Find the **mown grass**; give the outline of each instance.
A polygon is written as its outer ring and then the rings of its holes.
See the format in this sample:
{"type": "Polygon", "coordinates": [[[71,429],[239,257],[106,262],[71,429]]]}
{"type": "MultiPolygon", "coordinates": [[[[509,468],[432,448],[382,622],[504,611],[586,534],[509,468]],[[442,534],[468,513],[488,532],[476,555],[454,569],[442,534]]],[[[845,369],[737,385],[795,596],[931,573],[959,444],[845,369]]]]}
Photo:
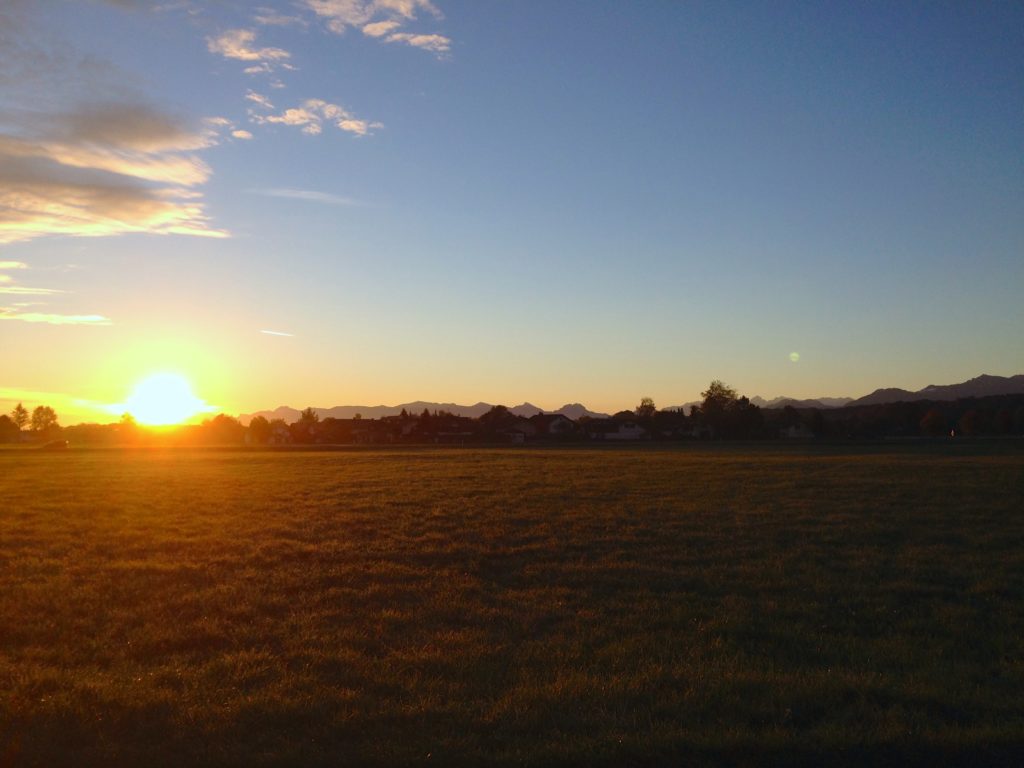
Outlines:
{"type": "Polygon", "coordinates": [[[1019,764],[1024,756],[1024,457],[1018,447],[966,451],[881,447],[813,454],[798,450],[409,450],[328,452],[190,451],[0,451],[0,765],[362,765],[1019,764]]]}

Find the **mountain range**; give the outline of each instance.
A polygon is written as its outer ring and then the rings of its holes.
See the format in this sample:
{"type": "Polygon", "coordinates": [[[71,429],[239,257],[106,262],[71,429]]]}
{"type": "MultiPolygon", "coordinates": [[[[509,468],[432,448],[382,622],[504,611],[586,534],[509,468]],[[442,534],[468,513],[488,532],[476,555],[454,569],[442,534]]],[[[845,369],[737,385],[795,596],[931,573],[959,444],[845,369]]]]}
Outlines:
{"type": "Polygon", "coordinates": [[[930,385],[915,392],[894,388],[878,389],[866,396],[852,401],[849,405],[872,405],[904,401],[924,400],[947,401],[965,398],[1015,394],[1024,394],[1024,375],[1016,375],[1009,377],[983,375],[958,384],[944,385],[930,385]]]}
{"type": "MultiPolygon", "coordinates": [[[[958,384],[928,386],[915,392],[897,388],[883,388],[857,399],[842,397],[826,397],[811,399],[799,399],[779,397],[768,400],[756,396],[749,399],[753,404],[766,409],[777,409],[786,407],[823,409],[919,400],[954,400],[963,398],[1024,393],[1024,374],[1005,377],[985,374],[958,384]]],[[[319,418],[351,419],[357,415],[369,419],[398,415],[404,410],[408,413],[418,415],[425,409],[431,412],[446,411],[456,415],[477,418],[494,407],[485,401],[469,405],[417,401],[393,406],[380,405],[374,406],[345,405],[328,408],[313,407],[319,418]]],[[[573,420],[586,416],[593,418],[606,418],[608,414],[591,411],[579,403],[566,404],[555,410],[548,411],[528,402],[508,408],[514,414],[527,417],[540,413],[564,415],[573,420]]],[[[240,415],[240,421],[247,425],[252,418],[259,415],[271,420],[282,419],[289,423],[297,421],[302,411],[288,406],[281,406],[271,411],[262,411],[240,415]]],[[[685,409],[688,413],[690,406],[701,402],[695,401],[670,409],[685,409]]]]}
{"type": "MultiPolygon", "coordinates": [[[[431,412],[442,411],[465,417],[477,418],[490,410],[494,405],[482,402],[470,405],[416,401],[392,406],[381,405],[373,406],[346,405],[328,408],[314,407],[313,409],[321,419],[326,418],[351,419],[358,415],[363,418],[372,419],[398,415],[404,410],[409,414],[418,415],[427,410],[431,412]]],[[[573,420],[586,416],[593,418],[606,418],[608,414],[590,411],[579,403],[567,404],[556,410],[548,411],[528,402],[507,409],[518,416],[529,417],[539,413],[552,414],[561,414],[573,420]]],[[[244,414],[239,417],[242,424],[247,425],[254,416],[263,416],[269,420],[282,419],[289,423],[298,420],[301,414],[300,410],[287,406],[281,406],[271,411],[261,411],[250,414],[244,414]]]]}

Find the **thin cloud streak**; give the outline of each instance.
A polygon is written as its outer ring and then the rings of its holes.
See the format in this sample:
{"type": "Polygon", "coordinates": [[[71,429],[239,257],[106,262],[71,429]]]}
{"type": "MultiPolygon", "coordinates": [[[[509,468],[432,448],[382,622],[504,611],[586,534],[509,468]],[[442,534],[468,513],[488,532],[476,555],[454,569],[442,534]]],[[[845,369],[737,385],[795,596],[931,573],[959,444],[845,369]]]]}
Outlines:
{"type": "Polygon", "coordinates": [[[5,285],[0,287],[0,294],[15,295],[52,295],[64,293],[65,292],[57,289],[38,288],[21,286],[13,286],[5,285]]]}
{"type": "Polygon", "coordinates": [[[260,333],[270,335],[282,337],[293,337],[294,334],[284,332],[269,330],[260,330],[260,333]]]}
{"type": "Polygon", "coordinates": [[[285,188],[271,188],[250,190],[256,194],[273,197],[302,200],[340,206],[355,206],[361,204],[357,200],[329,193],[316,191],[285,188]]]}
{"type": "Polygon", "coordinates": [[[435,34],[394,33],[389,35],[384,39],[388,42],[397,42],[404,43],[411,46],[439,54],[444,54],[450,51],[451,39],[444,36],[435,34]]]}
{"type": "MultiPolygon", "coordinates": [[[[13,276],[0,272],[0,294],[12,296],[51,296],[65,293],[65,291],[55,289],[27,286],[15,285],[13,276]]],[[[27,322],[40,321],[34,319],[37,313],[25,313],[24,308],[37,305],[45,306],[46,302],[30,301],[13,302],[8,306],[0,308],[0,319],[24,319],[28,316],[27,322]]],[[[0,261],[0,271],[29,269],[26,263],[18,261],[0,261]]]]}
{"type": "Polygon", "coordinates": [[[298,16],[293,16],[282,14],[272,8],[264,7],[259,7],[253,19],[256,23],[265,26],[277,26],[281,27],[294,26],[306,27],[308,25],[305,19],[298,16]]]}
{"type": "Polygon", "coordinates": [[[249,90],[246,94],[245,98],[248,100],[253,102],[266,109],[273,109],[274,107],[273,103],[265,95],[249,90]]]}
{"type": "Polygon", "coordinates": [[[109,318],[101,315],[72,315],[41,313],[22,313],[10,308],[0,307],[0,321],[7,320],[58,325],[81,325],[108,326],[113,324],[109,318]]]}

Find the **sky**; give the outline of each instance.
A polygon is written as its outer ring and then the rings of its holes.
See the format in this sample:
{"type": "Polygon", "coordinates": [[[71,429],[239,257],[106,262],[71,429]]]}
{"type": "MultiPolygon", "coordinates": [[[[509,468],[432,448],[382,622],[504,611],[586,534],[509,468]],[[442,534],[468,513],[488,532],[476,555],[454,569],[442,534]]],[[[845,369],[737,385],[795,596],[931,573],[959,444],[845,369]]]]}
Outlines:
{"type": "Polygon", "coordinates": [[[180,373],[209,409],[237,414],[272,408],[428,401],[557,407],[573,401],[605,413],[633,407],[646,395],[662,407],[693,401],[716,378],[749,396],[861,396],[880,386],[911,389],[1024,371],[1024,6],[1019,3],[650,2],[447,0],[4,0],[0,5],[0,409],[50,404],[64,423],[114,420],[141,381],[157,373],[180,373]]]}

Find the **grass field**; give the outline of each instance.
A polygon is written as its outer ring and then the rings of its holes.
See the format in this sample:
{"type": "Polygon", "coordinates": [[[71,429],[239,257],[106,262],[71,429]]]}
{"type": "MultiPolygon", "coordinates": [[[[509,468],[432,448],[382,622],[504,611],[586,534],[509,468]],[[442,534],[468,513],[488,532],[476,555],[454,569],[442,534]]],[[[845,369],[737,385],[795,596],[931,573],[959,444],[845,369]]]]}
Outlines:
{"type": "Polygon", "coordinates": [[[0,765],[385,765],[1022,764],[1024,746],[1024,450],[1009,444],[987,448],[896,447],[801,449],[738,447],[728,449],[272,451],[0,451],[0,765]]]}

